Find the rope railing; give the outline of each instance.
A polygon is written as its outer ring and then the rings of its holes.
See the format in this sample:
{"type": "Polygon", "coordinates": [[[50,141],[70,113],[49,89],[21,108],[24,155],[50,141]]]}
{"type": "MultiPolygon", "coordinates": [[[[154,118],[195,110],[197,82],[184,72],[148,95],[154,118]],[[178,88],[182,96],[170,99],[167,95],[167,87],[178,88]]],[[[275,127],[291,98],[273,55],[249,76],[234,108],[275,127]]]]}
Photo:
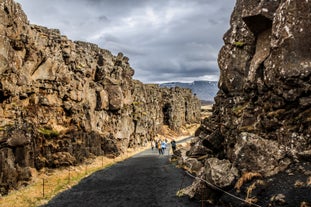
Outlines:
{"type": "Polygon", "coordinates": [[[185,171],[189,176],[195,179],[198,179],[204,182],[213,188],[222,192],[233,198],[237,199],[238,200],[246,203],[250,205],[258,207],[262,207],[262,206],[252,203],[246,200],[232,194],[228,192],[213,184],[199,177],[197,177],[193,175],[186,171],[185,171]]]}

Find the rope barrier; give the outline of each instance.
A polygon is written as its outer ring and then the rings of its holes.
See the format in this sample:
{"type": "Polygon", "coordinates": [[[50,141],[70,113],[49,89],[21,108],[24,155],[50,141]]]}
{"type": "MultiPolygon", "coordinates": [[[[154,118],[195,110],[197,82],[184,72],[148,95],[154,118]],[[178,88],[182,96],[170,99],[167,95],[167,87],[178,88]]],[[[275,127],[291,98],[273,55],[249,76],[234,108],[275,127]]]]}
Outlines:
{"type": "Polygon", "coordinates": [[[246,203],[250,205],[258,207],[262,207],[262,206],[252,203],[246,200],[236,196],[228,192],[213,184],[209,182],[208,181],[198,177],[194,176],[188,172],[186,171],[185,171],[189,176],[193,178],[198,179],[204,182],[213,188],[218,190],[238,200],[246,203]]]}

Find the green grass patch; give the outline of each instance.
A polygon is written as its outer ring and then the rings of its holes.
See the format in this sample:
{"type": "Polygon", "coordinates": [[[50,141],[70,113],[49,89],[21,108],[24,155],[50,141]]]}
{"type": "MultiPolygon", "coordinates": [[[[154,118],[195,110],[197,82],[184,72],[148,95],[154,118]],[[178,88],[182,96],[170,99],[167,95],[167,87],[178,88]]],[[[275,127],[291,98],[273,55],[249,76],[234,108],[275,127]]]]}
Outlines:
{"type": "Polygon", "coordinates": [[[38,132],[48,138],[58,137],[59,136],[59,132],[55,130],[51,129],[44,128],[40,128],[39,130],[38,128],[38,132]]]}
{"type": "Polygon", "coordinates": [[[240,41],[237,41],[232,44],[235,45],[237,47],[242,47],[246,44],[245,43],[240,41]]]}

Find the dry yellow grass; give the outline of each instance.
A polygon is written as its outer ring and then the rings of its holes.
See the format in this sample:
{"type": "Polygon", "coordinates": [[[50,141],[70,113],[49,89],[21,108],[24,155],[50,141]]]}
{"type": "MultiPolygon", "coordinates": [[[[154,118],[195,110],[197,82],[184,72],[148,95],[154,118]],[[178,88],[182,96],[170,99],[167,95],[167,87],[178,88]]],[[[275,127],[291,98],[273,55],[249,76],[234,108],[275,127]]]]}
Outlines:
{"type": "Polygon", "coordinates": [[[239,179],[235,185],[235,187],[234,187],[237,191],[238,193],[240,190],[240,189],[244,183],[251,180],[252,178],[257,177],[261,177],[261,174],[260,174],[256,172],[247,172],[243,174],[239,179]]]}
{"type": "Polygon", "coordinates": [[[265,184],[263,180],[257,180],[251,184],[247,189],[247,194],[245,200],[249,203],[257,203],[258,201],[259,200],[255,197],[251,195],[254,189],[257,189],[255,188],[259,185],[263,185],[265,184]]]}
{"type": "Polygon", "coordinates": [[[179,129],[179,132],[174,131],[167,127],[169,126],[166,125],[162,126],[162,127],[159,134],[157,135],[156,139],[161,138],[159,139],[165,138],[169,139],[167,140],[176,139],[176,137],[182,138],[186,136],[189,136],[194,135],[194,134],[196,130],[200,125],[201,124],[192,124],[184,126],[179,129]]]}
{"type": "Polygon", "coordinates": [[[212,109],[213,105],[202,105],[201,108],[201,118],[203,119],[208,117],[212,115],[212,109]]]}
{"type": "Polygon", "coordinates": [[[211,104],[209,105],[203,105],[202,104],[201,109],[206,110],[212,110],[213,105],[211,104]]]}
{"type": "Polygon", "coordinates": [[[305,183],[300,180],[296,180],[294,185],[297,189],[298,188],[304,187],[305,183]]]}
{"type": "Polygon", "coordinates": [[[253,204],[258,202],[258,199],[255,197],[249,197],[251,198],[246,198],[245,201],[250,204],[253,204]]]}
{"type": "Polygon", "coordinates": [[[63,191],[68,189],[77,184],[80,180],[94,172],[99,170],[110,166],[116,163],[126,159],[146,149],[147,145],[146,147],[137,148],[136,150],[130,149],[125,153],[118,157],[113,159],[101,156],[91,160],[89,160],[84,164],[77,166],[71,166],[66,168],[53,170],[49,169],[44,169],[38,173],[33,169],[33,179],[31,184],[27,186],[16,191],[10,192],[8,196],[0,197],[0,206],[3,207],[9,206],[12,207],[34,207],[42,205],[46,203],[53,197],[57,194],[63,191]],[[44,181],[44,187],[42,186],[44,181]]]}
{"type": "MultiPolygon", "coordinates": [[[[38,172],[34,169],[32,171],[33,178],[30,185],[27,186],[15,191],[11,191],[7,196],[0,197],[0,207],[36,207],[45,204],[56,195],[61,192],[68,189],[77,184],[80,180],[101,169],[103,169],[128,158],[150,147],[149,145],[142,147],[138,147],[135,149],[128,149],[127,152],[114,159],[101,156],[86,161],[85,163],[78,166],[72,166],[60,169],[44,169],[38,172]],[[44,182],[44,189],[43,186],[43,180],[44,182]]],[[[194,124],[182,128],[179,133],[174,132],[166,127],[164,127],[161,133],[158,137],[178,140],[190,135],[193,135],[194,131],[199,127],[199,124],[194,124]]]]}

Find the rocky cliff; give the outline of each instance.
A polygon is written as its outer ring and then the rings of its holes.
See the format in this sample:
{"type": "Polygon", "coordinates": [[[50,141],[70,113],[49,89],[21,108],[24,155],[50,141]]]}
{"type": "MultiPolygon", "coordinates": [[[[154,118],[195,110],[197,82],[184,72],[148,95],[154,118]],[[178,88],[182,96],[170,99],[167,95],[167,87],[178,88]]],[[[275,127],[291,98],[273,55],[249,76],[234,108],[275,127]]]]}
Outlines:
{"type": "MultiPolygon", "coordinates": [[[[309,33],[311,24],[311,1],[285,0],[237,0],[231,19],[231,27],[224,37],[224,45],[220,51],[218,61],[221,73],[219,81],[219,89],[213,109],[213,115],[204,121],[196,133],[198,140],[187,154],[191,157],[186,165],[201,178],[209,182],[234,193],[239,192],[243,182],[248,183],[248,188],[240,192],[240,196],[251,202],[257,202],[264,206],[273,206],[277,205],[269,191],[279,184],[283,190],[275,191],[281,204],[291,206],[299,206],[306,200],[311,203],[310,197],[311,179],[310,174],[311,144],[311,37],[309,33]],[[299,186],[288,183],[295,177],[303,183],[299,186]],[[253,177],[260,177],[263,182],[249,183],[253,177]],[[260,187],[261,191],[253,192],[248,189],[260,187]],[[279,175],[283,176],[279,183],[275,180],[279,175]],[[298,197],[301,195],[308,195],[305,197],[298,197]]],[[[213,193],[208,194],[206,200],[217,202],[221,193],[199,179],[188,192],[191,196],[198,195],[200,199],[204,190],[213,189],[213,193]]],[[[246,204],[240,203],[232,206],[240,206],[246,204]]]]}
{"type": "Polygon", "coordinates": [[[192,90],[192,91],[203,103],[206,102],[211,104],[214,103],[214,98],[216,95],[218,91],[218,82],[216,81],[195,81],[191,83],[179,82],[173,82],[163,83],[159,85],[162,87],[177,87],[188,88],[192,90]]]}
{"type": "Polygon", "coordinates": [[[81,162],[87,157],[97,155],[117,156],[128,148],[143,145],[152,139],[159,131],[163,125],[167,125],[174,130],[178,130],[183,125],[200,121],[200,102],[189,90],[176,88],[168,89],[163,89],[155,85],[145,85],[138,81],[132,79],[134,71],[129,64],[129,58],[120,53],[116,56],[94,44],[82,42],[74,42],[68,39],[57,30],[34,25],[30,25],[20,6],[11,0],[0,0],[0,194],[6,194],[9,189],[15,188],[31,179],[31,168],[40,169],[44,167],[56,167],[74,165],[81,162]]]}

